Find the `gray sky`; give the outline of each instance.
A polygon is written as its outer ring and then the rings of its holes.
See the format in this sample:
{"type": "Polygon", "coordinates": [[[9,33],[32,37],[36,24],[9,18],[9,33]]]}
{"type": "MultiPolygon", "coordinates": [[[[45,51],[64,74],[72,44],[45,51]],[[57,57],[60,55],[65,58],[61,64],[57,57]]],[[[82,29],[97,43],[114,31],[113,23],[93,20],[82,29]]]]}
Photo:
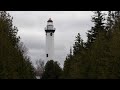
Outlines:
{"type": "Polygon", "coordinates": [[[41,59],[45,60],[45,55],[46,57],[45,50],[45,33],[44,28],[45,28],[47,24],[47,21],[50,17],[53,21],[54,27],[56,28],[54,40],[55,44],[55,61],[57,61],[61,64],[62,68],[64,63],[65,58],[69,52],[70,46],[73,46],[75,38],[75,35],[76,37],[77,33],[80,33],[84,41],[88,40],[87,39],[86,34],[87,30],[89,30],[93,24],[91,21],[91,16],[94,14],[90,11],[9,11],[10,15],[13,16],[13,25],[17,27],[19,31],[18,30],[18,34],[21,38],[21,40],[28,49],[28,56],[30,56],[33,63],[34,65],[36,60],[41,58],[41,59]]]}

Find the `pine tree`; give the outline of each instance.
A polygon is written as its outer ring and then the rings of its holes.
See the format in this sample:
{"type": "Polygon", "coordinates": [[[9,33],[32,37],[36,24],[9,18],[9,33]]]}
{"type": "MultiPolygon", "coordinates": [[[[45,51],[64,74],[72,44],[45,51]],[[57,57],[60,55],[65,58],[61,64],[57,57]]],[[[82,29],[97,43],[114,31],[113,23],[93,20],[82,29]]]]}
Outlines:
{"type": "Polygon", "coordinates": [[[113,11],[108,11],[107,21],[105,29],[106,29],[106,38],[109,39],[112,37],[112,34],[113,30],[112,32],[113,28],[112,30],[114,24],[112,23],[114,23],[113,20],[113,11]]]}
{"type": "Polygon", "coordinates": [[[79,67],[81,64],[82,60],[82,56],[84,53],[84,48],[85,50],[84,45],[84,43],[82,39],[81,38],[80,33],[77,33],[79,34],[75,37],[76,39],[75,40],[75,44],[73,46],[73,56],[72,53],[71,55],[72,51],[70,47],[70,54],[68,54],[65,61],[64,62],[64,69],[63,67],[64,74],[64,78],[68,79],[71,78],[75,78],[73,79],[77,78],[81,78],[79,77],[80,71],[79,67]]]}
{"type": "Polygon", "coordinates": [[[120,11],[114,11],[113,16],[112,14],[114,25],[113,29],[115,30],[119,30],[120,29],[119,25],[120,21],[120,11]]]}
{"type": "Polygon", "coordinates": [[[113,11],[108,11],[107,21],[106,26],[105,30],[106,29],[108,31],[112,29],[113,24],[113,20],[112,15],[113,15],[113,11]]]}
{"type": "Polygon", "coordinates": [[[72,64],[71,60],[73,59],[72,50],[71,46],[70,48],[70,52],[66,57],[65,61],[64,62],[63,75],[64,80],[65,79],[70,78],[71,65],[72,64]]]}
{"type": "Polygon", "coordinates": [[[82,49],[84,48],[83,40],[82,40],[79,32],[78,35],[76,37],[75,44],[73,46],[73,55],[75,55],[79,53],[80,54],[82,49]]]}
{"type": "Polygon", "coordinates": [[[88,39],[86,45],[86,47],[90,48],[89,47],[91,46],[91,42],[92,44],[95,40],[98,33],[102,31],[105,31],[105,26],[104,25],[105,17],[104,19],[105,14],[104,14],[100,11],[95,11],[94,14],[95,14],[92,18],[92,22],[94,22],[94,27],[90,28],[92,29],[88,31],[87,35],[88,39]]]}
{"type": "Polygon", "coordinates": [[[44,71],[41,79],[60,79],[62,75],[62,70],[59,65],[58,62],[53,62],[55,61],[51,60],[47,62],[45,66],[45,71],[44,71]]]}
{"type": "Polygon", "coordinates": [[[12,22],[13,18],[13,17],[10,16],[7,12],[3,11],[1,11],[0,14],[0,79],[20,79],[35,78],[34,75],[33,67],[30,62],[29,60],[30,60],[25,54],[25,50],[21,44],[20,46],[21,41],[20,43],[20,37],[18,36],[17,35],[18,30],[17,27],[13,26],[12,22]]]}

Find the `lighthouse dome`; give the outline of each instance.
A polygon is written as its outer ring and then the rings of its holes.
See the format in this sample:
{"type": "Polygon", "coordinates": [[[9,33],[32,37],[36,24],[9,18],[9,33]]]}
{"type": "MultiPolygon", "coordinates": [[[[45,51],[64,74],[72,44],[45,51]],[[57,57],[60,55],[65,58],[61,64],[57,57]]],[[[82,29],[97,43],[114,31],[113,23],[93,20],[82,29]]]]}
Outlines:
{"type": "Polygon", "coordinates": [[[46,22],[53,22],[50,17],[49,20],[46,22]]]}

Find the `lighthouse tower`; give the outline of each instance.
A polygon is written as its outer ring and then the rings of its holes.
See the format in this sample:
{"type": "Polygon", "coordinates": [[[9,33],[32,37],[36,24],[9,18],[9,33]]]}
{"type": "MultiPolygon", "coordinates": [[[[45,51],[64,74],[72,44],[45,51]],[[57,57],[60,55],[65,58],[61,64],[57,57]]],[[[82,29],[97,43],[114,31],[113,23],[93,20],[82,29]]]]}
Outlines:
{"type": "Polygon", "coordinates": [[[49,60],[54,60],[54,35],[55,29],[53,25],[53,22],[50,17],[49,20],[47,22],[47,26],[45,27],[46,37],[46,58],[47,62],[49,60]]]}

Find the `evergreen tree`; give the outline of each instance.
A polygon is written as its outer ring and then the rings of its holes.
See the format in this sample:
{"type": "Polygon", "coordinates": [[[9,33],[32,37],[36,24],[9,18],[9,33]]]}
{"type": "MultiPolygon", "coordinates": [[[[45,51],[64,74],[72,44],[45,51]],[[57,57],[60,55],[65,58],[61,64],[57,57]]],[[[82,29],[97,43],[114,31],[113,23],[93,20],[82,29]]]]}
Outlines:
{"type": "Polygon", "coordinates": [[[55,61],[51,60],[47,62],[45,66],[45,72],[44,70],[43,75],[41,79],[60,79],[62,75],[62,70],[59,65],[58,62],[53,62],[55,61]]]}
{"type": "Polygon", "coordinates": [[[120,11],[114,11],[113,16],[112,14],[113,20],[114,23],[112,24],[114,24],[113,29],[116,30],[120,29],[119,25],[120,21],[120,11]]]}
{"type": "Polygon", "coordinates": [[[83,40],[82,40],[79,32],[78,35],[76,37],[75,44],[73,46],[73,55],[76,55],[77,53],[81,54],[80,53],[84,47],[83,40]]]}
{"type": "Polygon", "coordinates": [[[98,33],[102,31],[105,31],[104,27],[105,28],[104,24],[105,18],[104,17],[105,13],[104,15],[101,11],[95,11],[94,14],[95,14],[92,18],[92,22],[94,22],[94,27],[90,28],[92,29],[88,31],[87,35],[88,39],[86,45],[86,47],[90,48],[89,47],[91,46],[91,42],[92,44],[95,40],[98,33]]]}
{"type": "Polygon", "coordinates": [[[84,45],[84,43],[80,36],[80,33],[78,33],[78,35],[74,38],[76,38],[75,43],[73,46],[73,56],[71,53],[71,48],[70,50],[70,54],[68,54],[65,61],[64,62],[64,69],[63,67],[64,74],[64,78],[68,79],[71,78],[75,78],[73,79],[77,78],[81,78],[78,76],[80,75],[80,71],[79,66],[81,66],[82,62],[82,56],[84,53],[84,48],[85,50],[84,45]]]}
{"type": "Polygon", "coordinates": [[[22,44],[21,46],[20,37],[16,35],[18,31],[17,27],[13,26],[12,22],[13,18],[13,17],[10,16],[7,12],[3,11],[1,11],[0,14],[0,79],[20,79],[35,78],[34,73],[33,67],[30,62],[28,57],[25,54],[25,49],[24,49],[22,44]]]}
{"type": "MultiPolygon", "coordinates": [[[[109,10],[107,21],[106,27],[104,27],[102,23],[101,24],[102,18],[99,23],[98,21],[100,20],[94,18],[95,22],[95,26],[91,32],[95,32],[91,34],[89,33],[91,38],[93,38],[92,40],[94,41],[90,42],[89,43],[89,38],[88,36],[88,40],[86,43],[90,46],[85,47],[83,42],[83,46],[80,44],[76,44],[77,42],[75,43],[73,51],[77,52],[75,54],[74,52],[72,58],[68,57],[71,55],[68,55],[64,63],[64,71],[65,77],[63,78],[76,79],[119,79],[120,77],[120,69],[119,71],[120,65],[119,67],[120,61],[120,54],[119,56],[120,50],[120,37],[119,39],[120,33],[120,16],[119,11],[111,12],[109,10]],[[82,47],[82,49],[78,49],[78,47],[82,47]],[[111,30],[111,34],[110,32],[111,30]],[[91,48],[88,48],[89,47],[91,48]]],[[[80,40],[81,39],[78,39],[78,43],[80,40]]],[[[102,17],[101,14],[100,16],[102,17]]]]}
{"type": "Polygon", "coordinates": [[[108,11],[107,21],[106,26],[105,30],[106,29],[108,31],[112,29],[113,24],[113,20],[112,15],[113,15],[113,11],[108,11]]]}
{"type": "Polygon", "coordinates": [[[64,62],[63,74],[63,78],[66,79],[70,78],[71,65],[72,64],[71,60],[73,59],[72,50],[70,47],[70,53],[66,56],[66,60],[64,62]]]}

